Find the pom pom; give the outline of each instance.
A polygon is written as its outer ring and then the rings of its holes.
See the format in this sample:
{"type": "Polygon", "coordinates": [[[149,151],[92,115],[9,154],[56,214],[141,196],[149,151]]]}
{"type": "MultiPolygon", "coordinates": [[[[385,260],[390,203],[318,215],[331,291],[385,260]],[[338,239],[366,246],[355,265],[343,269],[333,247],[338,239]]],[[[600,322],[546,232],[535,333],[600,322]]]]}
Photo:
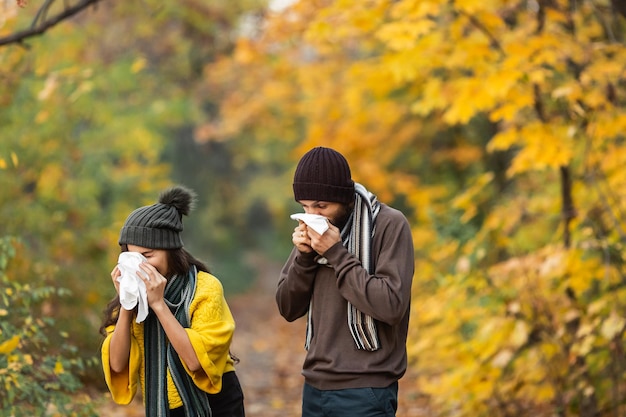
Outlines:
{"type": "Polygon", "coordinates": [[[197,196],[196,193],[192,190],[183,186],[178,185],[170,188],[161,193],[159,199],[159,203],[174,206],[181,215],[188,215],[195,206],[197,196]]]}

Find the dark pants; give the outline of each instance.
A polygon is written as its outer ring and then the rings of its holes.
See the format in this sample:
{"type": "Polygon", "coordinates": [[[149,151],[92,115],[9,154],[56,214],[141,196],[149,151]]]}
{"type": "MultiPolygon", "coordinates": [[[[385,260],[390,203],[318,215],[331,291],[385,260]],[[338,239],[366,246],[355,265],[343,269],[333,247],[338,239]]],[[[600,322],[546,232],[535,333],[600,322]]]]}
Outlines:
{"type": "Polygon", "coordinates": [[[360,388],[337,390],[318,390],[305,383],[303,391],[302,417],[395,417],[397,409],[398,383],[396,382],[385,388],[360,388]]]}
{"type": "MultiPolygon", "coordinates": [[[[235,372],[228,372],[223,375],[222,380],[222,389],[220,393],[214,394],[207,394],[212,413],[212,417],[245,417],[243,392],[235,372]]],[[[184,407],[180,407],[175,409],[170,410],[170,417],[185,417],[184,407]]]]}

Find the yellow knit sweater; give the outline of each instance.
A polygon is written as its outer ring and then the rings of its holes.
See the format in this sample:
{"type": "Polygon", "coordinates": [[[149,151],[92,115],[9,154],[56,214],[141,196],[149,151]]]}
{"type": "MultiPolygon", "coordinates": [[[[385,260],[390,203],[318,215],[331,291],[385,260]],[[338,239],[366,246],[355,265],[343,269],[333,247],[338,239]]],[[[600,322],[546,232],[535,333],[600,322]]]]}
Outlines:
{"type": "MultiPolygon", "coordinates": [[[[224,297],[222,285],[214,275],[199,271],[195,296],[190,306],[191,327],[185,329],[202,367],[198,372],[192,372],[183,364],[197,386],[208,393],[220,393],[223,373],[234,371],[234,364],[229,352],[235,325],[232,315],[224,297]]],[[[128,373],[113,373],[109,365],[109,348],[114,325],[107,327],[108,335],[102,344],[101,354],[105,380],[115,402],[119,404],[129,404],[135,396],[139,381],[145,399],[144,340],[143,323],[137,323],[133,320],[131,328],[131,343],[128,373]]],[[[182,402],[168,370],[167,377],[168,396],[170,409],[182,406],[182,402]]]]}

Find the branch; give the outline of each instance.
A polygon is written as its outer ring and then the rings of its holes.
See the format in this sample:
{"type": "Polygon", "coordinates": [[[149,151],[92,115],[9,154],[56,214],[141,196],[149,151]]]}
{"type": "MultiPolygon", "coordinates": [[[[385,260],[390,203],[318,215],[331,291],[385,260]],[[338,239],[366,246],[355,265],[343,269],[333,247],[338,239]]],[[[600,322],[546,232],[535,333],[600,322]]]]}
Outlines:
{"type": "Polygon", "coordinates": [[[51,18],[47,18],[47,10],[53,0],[51,1],[47,1],[38,12],[31,28],[16,32],[5,37],[0,37],[0,46],[4,46],[9,44],[16,43],[22,44],[24,40],[32,37],[41,35],[54,26],[62,21],[66,20],[82,11],[91,5],[101,1],[99,0],[81,0],[77,3],[71,6],[67,7],[61,12],[51,18]]]}
{"type": "Polygon", "coordinates": [[[563,229],[564,227],[563,236],[564,244],[565,248],[569,248],[571,245],[571,238],[570,223],[576,218],[576,210],[574,206],[572,192],[572,182],[570,170],[569,166],[560,166],[561,182],[561,189],[562,211],[563,229]]]}
{"type": "MultiPolygon", "coordinates": [[[[560,166],[561,193],[562,207],[561,211],[563,223],[563,232],[564,246],[568,249],[571,245],[571,236],[570,225],[577,215],[574,203],[572,192],[572,182],[570,168],[566,165],[560,166]]],[[[533,83],[534,103],[535,111],[539,120],[544,124],[550,123],[549,122],[543,103],[541,95],[541,91],[539,85],[533,83]]]]}
{"type": "Polygon", "coordinates": [[[44,4],[44,5],[41,6],[32,22],[31,27],[32,28],[36,27],[38,21],[40,21],[45,22],[45,21],[47,17],[48,10],[54,2],[56,0],[46,0],[44,4]]]}
{"type": "Polygon", "coordinates": [[[469,19],[470,23],[473,25],[489,39],[490,46],[494,48],[504,56],[505,53],[500,43],[496,37],[474,16],[462,10],[456,11],[461,15],[462,15],[469,19]]]}

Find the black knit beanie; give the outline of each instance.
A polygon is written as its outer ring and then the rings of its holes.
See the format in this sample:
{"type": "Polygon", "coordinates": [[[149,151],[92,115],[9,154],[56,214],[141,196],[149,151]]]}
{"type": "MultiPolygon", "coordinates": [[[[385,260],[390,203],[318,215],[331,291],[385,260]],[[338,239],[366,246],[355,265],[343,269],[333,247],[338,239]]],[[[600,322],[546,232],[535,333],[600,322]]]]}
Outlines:
{"type": "Polygon", "coordinates": [[[333,149],[322,147],[316,147],[306,153],[299,162],[295,172],[293,186],[295,201],[306,200],[337,202],[346,204],[353,201],[355,196],[354,183],[351,177],[349,165],[343,155],[333,149]]]}
{"type": "Polygon", "coordinates": [[[183,228],[182,217],[190,212],[195,202],[196,194],[191,190],[181,186],[176,186],[163,191],[160,195],[158,203],[136,209],[128,216],[120,232],[119,245],[130,244],[152,249],[176,249],[184,247],[181,236],[183,228]]]}

